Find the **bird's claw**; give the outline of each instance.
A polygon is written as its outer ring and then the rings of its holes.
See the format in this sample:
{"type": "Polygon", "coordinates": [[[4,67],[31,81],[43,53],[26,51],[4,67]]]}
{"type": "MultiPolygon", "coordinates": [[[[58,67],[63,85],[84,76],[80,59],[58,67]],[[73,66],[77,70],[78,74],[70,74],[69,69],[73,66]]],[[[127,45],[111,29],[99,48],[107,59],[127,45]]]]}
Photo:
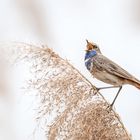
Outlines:
{"type": "Polygon", "coordinates": [[[107,106],[107,110],[110,112],[113,108],[113,104],[111,104],[107,106]]]}
{"type": "Polygon", "coordinates": [[[96,88],[94,93],[95,95],[99,92],[100,88],[96,88]]]}

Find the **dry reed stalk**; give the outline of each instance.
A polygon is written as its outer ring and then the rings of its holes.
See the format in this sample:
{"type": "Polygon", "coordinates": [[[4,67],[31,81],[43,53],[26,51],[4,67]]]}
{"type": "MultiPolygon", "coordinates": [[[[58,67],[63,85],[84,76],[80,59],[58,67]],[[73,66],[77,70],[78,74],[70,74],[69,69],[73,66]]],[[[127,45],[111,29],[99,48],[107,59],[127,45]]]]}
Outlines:
{"type": "MultiPolygon", "coordinates": [[[[96,89],[85,77],[68,62],[64,60],[57,55],[50,49],[46,47],[39,47],[33,46],[26,44],[16,44],[16,43],[12,45],[17,49],[13,49],[13,55],[19,54],[19,62],[21,59],[25,59],[31,63],[33,78],[29,80],[29,85],[28,89],[31,88],[36,89],[38,96],[40,100],[40,105],[38,109],[39,110],[37,120],[43,128],[46,135],[46,139],[51,140],[131,140],[131,137],[128,133],[120,119],[119,115],[113,110],[109,111],[107,108],[109,104],[107,102],[101,94],[99,93],[95,95],[96,89]]],[[[13,56],[13,60],[17,57],[13,56]]]]}

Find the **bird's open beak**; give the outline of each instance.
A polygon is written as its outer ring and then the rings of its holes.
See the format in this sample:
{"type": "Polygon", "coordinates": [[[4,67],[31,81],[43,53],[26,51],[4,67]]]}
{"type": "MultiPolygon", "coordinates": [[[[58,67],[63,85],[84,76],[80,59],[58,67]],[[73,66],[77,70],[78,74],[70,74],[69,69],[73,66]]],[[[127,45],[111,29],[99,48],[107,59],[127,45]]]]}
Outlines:
{"type": "Polygon", "coordinates": [[[85,50],[86,52],[89,51],[88,48],[89,41],[86,39],[87,45],[87,49],[85,50]]]}
{"type": "Polygon", "coordinates": [[[85,50],[86,52],[92,50],[94,47],[93,43],[90,43],[86,38],[87,45],[87,49],[85,50]]]}
{"type": "Polygon", "coordinates": [[[87,45],[89,43],[87,39],[86,38],[87,45]]]}

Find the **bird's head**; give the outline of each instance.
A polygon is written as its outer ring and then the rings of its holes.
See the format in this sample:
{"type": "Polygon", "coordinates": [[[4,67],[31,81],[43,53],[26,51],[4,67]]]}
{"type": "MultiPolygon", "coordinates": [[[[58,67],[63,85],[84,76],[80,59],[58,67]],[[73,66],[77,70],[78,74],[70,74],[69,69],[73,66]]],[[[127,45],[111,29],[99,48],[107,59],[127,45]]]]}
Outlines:
{"type": "Polygon", "coordinates": [[[87,40],[86,39],[87,45],[87,47],[86,52],[95,51],[98,53],[102,53],[101,52],[99,48],[95,43],[92,43],[87,40]]]}

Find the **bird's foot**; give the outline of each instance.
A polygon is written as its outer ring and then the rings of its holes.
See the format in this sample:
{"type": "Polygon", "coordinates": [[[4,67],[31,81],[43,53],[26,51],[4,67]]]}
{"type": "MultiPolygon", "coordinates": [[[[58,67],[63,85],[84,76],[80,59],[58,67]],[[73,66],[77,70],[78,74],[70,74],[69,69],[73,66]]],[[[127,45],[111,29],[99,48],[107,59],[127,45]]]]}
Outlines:
{"type": "Polygon", "coordinates": [[[100,88],[96,88],[94,93],[95,95],[99,92],[100,88]]]}
{"type": "Polygon", "coordinates": [[[110,103],[112,104],[108,104],[107,109],[108,113],[109,113],[114,110],[112,109],[115,109],[114,104],[115,103],[110,103]]]}
{"type": "Polygon", "coordinates": [[[113,104],[111,104],[107,106],[107,110],[110,112],[113,108],[113,104]]]}

